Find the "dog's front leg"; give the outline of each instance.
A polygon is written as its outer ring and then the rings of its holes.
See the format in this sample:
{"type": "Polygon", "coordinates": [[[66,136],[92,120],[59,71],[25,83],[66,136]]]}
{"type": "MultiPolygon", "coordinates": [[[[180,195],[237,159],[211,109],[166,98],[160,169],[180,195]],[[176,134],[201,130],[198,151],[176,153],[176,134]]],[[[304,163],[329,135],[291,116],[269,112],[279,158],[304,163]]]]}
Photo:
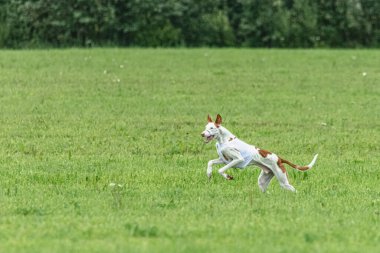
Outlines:
{"type": "Polygon", "coordinates": [[[240,160],[242,159],[237,159],[235,160],[234,160],[229,163],[223,167],[218,171],[220,175],[222,175],[225,179],[230,180],[231,180],[234,178],[224,172],[231,168],[232,168],[236,165],[244,161],[244,159],[240,160]]]}
{"type": "Polygon", "coordinates": [[[244,161],[244,159],[239,151],[235,149],[231,148],[232,149],[226,149],[223,151],[222,151],[224,156],[233,160],[219,170],[219,174],[223,176],[224,178],[228,180],[232,180],[233,178],[233,177],[225,173],[227,170],[234,167],[240,163],[244,161]]]}
{"type": "Polygon", "coordinates": [[[222,159],[220,158],[218,159],[210,160],[208,163],[207,171],[207,175],[209,179],[211,178],[212,174],[212,168],[213,170],[212,166],[215,164],[222,164],[224,163],[222,159]]]}

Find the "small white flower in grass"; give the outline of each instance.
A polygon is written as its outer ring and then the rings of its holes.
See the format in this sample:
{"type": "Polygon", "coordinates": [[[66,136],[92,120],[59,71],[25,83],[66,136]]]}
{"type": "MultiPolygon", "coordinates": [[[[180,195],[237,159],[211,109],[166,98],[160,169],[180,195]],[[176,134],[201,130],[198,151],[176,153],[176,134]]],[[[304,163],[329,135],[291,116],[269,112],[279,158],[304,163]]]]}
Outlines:
{"type": "Polygon", "coordinates": [[[109,185],[109,187],[116,187],[116,186],[120,188],[124,187],[123,186],[122,184],[117,184],[113,182],[112,181],[109,185]]]}
{"type": "Polygon", "coordinates": [[[363,77],[367,76],[367,72],[363,72],[362,75],[363,77]]]}
{"type": "Polygon", "coordinates": [[[109,71],[105,70],[104,69],[103,74],[107,74],[108,72],[109,71]]]}
{"type": "Polygon", "coordinates": [[[323,122],[321,122],[322,127],[323,126],[327,126],[327,123],[323,122]]]}

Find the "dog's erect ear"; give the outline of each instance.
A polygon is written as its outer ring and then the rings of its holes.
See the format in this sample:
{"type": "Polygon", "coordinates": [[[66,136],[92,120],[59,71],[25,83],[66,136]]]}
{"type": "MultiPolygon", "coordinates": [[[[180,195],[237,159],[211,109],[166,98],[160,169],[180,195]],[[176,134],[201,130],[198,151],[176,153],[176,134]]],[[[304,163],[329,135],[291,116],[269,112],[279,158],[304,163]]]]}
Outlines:
{"type": "Polygon", "coordinates": [[[207,119],[209,123],[212,122],[213,122],[209,114],[207,119]]]}
{"type": "Polygon", "coordinates": [[[222,118],[219,113],[216,118],[215,124],[218,128],[222,123],[222,118]]]}

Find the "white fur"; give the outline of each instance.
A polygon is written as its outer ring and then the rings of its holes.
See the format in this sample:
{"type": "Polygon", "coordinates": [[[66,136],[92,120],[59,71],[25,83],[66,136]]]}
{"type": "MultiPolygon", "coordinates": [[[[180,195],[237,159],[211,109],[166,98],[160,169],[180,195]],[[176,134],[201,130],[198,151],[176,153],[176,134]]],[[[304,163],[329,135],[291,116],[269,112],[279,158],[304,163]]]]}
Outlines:
{"type": "Polygon", "coordinates": [[[311,163],[308,165],[307,166],[311,169],[314,165],[315,164],[318,157],[318,154],[316,154],[313,159],[311,163]]]}

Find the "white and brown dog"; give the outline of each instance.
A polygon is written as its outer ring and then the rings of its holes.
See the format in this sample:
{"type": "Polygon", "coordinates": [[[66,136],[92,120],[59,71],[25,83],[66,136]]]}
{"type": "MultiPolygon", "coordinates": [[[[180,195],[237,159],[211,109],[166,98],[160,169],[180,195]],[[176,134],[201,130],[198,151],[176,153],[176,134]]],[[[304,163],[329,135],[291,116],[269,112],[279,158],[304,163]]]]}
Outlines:
{"type": "Polygon", "coordinates": [[[234,178],[224,172],[231,168],[240,168],[242,169],[250,165],[256,165],[262,170],[258,180],[258,184],[263,193],[265,192],[273,176],[276,176],[281,186],[285,189],[295,192],[295,188],[289,183],[284,165],[285,163],[298,170],[305,171],[313,167],[317,159],[318,154],[315,155],[311,163],[306,166],[299,166],[279,157],[275,154],[248,144],[240,140],[223,126],[221,126],[222,122],[222,117],[218,114],[215,123],[208,114],[208,123],[201,135],[207,144],[213,139],[217,140],[216,147],[219,157],[220,158],[208,161],[207,176],[211,179],[212,171],[212,166],[215,164],[226,164],[217,171],[227,180],[231,180],[234,178]]]}

